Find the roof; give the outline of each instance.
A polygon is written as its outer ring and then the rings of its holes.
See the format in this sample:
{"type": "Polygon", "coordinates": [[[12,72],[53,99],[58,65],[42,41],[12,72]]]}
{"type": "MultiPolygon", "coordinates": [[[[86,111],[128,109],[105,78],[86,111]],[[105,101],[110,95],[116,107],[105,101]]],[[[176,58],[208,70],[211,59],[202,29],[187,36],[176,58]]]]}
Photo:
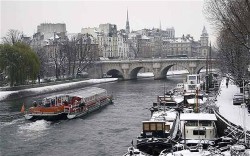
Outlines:
{"type": "Polygon", "coordinates": [[[84,98],[98,94],[103,93],[107,92],[106,91],[105,89],[96,87],[88,87],[84,88],[82,91],[81,89],[81,94],[77,93],[61,94],[57,94],[50,96],[44,98],[50,99],[49,98],[61,97],[62,96],[77,96],[83,98],[84,98]]]}
{"type": "Polygon", "coordinates": [[[182,113],[184,114],[180,114],[180,119],[181,121],[194,120],[204,120],[217,121],[217,119],[215,115],[216,114],[201,113],[182,113]]]}
{"type": "MultiPolygon", "coordinates": [[[[196,104],[197,103],[197,99],[195,98],[191,98],[193,99],[187,99],[187,102],[190,104],[196,104]]],[[[200,99],[198,99],[198,104],[204,104],[204,101],[200,99]]]]}

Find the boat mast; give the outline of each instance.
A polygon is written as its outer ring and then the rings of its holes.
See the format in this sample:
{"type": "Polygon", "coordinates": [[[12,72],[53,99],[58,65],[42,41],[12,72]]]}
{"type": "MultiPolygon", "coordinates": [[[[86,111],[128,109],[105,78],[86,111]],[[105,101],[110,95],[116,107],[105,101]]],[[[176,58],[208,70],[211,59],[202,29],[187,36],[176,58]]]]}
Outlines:
{"type": "Polygon", "coordinates": [[[163,100],[164,108],[164,113],[165,111],[165,104],[166,106],[165,97],[166,92],[165,89],[165,81],[164,83],[164,102],[163,100]]]}
{"type": "Polygon", "coordinates": [[[196,113],[200,112],[199,111],[199,107],[198,109],[199,106],[198,101],[199,103],[198,94],[198,86],[196,89],[196,113]]]}

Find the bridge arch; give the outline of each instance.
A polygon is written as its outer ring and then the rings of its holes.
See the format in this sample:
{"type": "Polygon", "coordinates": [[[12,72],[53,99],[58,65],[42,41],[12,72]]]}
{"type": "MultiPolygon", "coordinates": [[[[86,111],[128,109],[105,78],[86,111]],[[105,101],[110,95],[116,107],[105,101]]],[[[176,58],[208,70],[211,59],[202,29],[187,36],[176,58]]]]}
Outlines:
{"type": "Polygon", "coordinates": [[[198,74],[199,74],[201,70],[205,67],[207,66],[205,65],[199,65],[196,69],[195,73],[198,74]]]}
{"type": "Polygon", "coordinates": [[[190,73],[190,72],[189,68],[186,67],[182,65],[178,64],[170,64],[168,65],[167,65],[161,68],[159,76],[158,80],[159,79],[165,79],[168,71],[169,71],[170,68],[176,65],[181,67],[185,69],[190,73]]]}
{"type": "Polygon", "coordinates": [[[111,69],[106,72],[107,75],[111,75],[113,77],[120,78],[124,78],[123,72],[119,71],[121,70],[115,69],[111,69]]]}
{"type": "Polygon", "coordinates": [[[130,79],[137,79],[137,75],[141,69],[144,69],[142,68],[150,70],[151,69],[146,66],[140,65],[141,66],[137,66],[130,69],[128,73],[129,73],[130,77],[130,79]]]}

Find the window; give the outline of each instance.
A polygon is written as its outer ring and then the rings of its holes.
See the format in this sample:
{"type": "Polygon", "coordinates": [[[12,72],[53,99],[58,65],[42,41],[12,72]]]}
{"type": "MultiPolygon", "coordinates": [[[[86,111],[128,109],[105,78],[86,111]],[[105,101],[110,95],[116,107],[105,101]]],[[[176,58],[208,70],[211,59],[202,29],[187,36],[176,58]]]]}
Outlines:
{"type": "Polygon", "coordinates": [[[193,130],[193,135],[206,135],[206,131],[204,130],[193,130]]]}
{"type": "Polygon", "coordinates": [[[152,130],[156,130],[156,124],[155,123],[151,123],[150,126],[151,131],[152,130]]]}
{"type": "Polygon", "coordinates": [[[163,125],[161,123],[157,123],[157,130],[163,130],[163,125]]]}
{"type": "Polygon", "coordinates": [[[165,130],[169,131],[170,129],[170,125],[165,125],[165,130]]]}
{"type": "Polygon", "coordinates": [[[198,126],[198,122],[196,121],[187,121],[186,126],[198,126]]]}
{"type": "Polygon", "coordinates": [[[189,76],[189,78],[187,79],[192,80],[196,80],[196,76],[189,76]]]}
{"type": "Polygon", "coordinates": [[[211,121],[201,121],[199,122],[200,126],[211,126],[211,121]]]}
{"type": "Polygon", "coordinates": [[[149,123],[144,123],[143,126],[144,131],[149,131],[150,130],[149,127],[149,123]]]}

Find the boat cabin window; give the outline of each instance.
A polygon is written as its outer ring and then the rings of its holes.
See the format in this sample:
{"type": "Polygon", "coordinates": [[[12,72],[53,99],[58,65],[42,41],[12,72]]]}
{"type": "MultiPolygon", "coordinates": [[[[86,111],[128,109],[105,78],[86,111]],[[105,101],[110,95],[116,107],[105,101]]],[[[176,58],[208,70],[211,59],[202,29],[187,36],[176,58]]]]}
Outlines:
{"type": "Polygon", "coordinates": [[[189,121],[186,122],[186,126],[211,126],[212,124],[212,122],[210,121],[191,121],[193,120],[189,121]]]}
{"type": "Polygon", "coordinates": [[[188,85],[188,90],[195,90],[196,89],[196,85],[188,85]]]}
{"type": "Polygon", "coordinates": [[[186,126],[198,126],[198,121],[194,121],[190,120],[192,121],[187,121],[186,124],[186,126]]]}
{"type": "Polygon", "coordinates": [[[201,126],[211,126],[212,125],[211,121],[200,121],[199,124],[201,126]]]}
{"type": "Polygon", "coordinates": [[[156,130],[156,124],[155,123],[151,123],[150,125],[150,129],[154,131],[156,130]]]}
{"type": "Polygon", "coordinates": [[[200,83],[200,75],[189,75],[188,77],[188,81],[194,81],[196,83],[200,83]]]}
{"type": "Polygon", "coordinates": [[[206,135],[206,130],[204,130],[206,129],[202,130],[196,129],[198,130],[193,130],[193,135],[206,135]]]}
{"type": "Polygon", "coordinates": [[[160,123],[154,122],[152,123],[143,123],[143,131],[162,131],[164,128],[164,123],[160,123]]]}
{"type": "Polygon", "coordinates": [[[170,125],[165,125],[165,130],[169,131],[170,129],[170,125]]]}
{"type": "Polygon", "coordinates": [[[143,126],[143,130],[145,131],[149,131],[150,130],[149,127],[150,124],[148,123],[144,123],[143,126]]]}
{"type": "Polygon", "coordinates": [[[188,76],[188,80],[196,80],[196,76],[188,76]]]}
{"type": "Polygon", "coordinates": [[[161,123],[159,123],[161,124],[157,123],[157,130],[163,130],[163,127],[161,123]]]}

